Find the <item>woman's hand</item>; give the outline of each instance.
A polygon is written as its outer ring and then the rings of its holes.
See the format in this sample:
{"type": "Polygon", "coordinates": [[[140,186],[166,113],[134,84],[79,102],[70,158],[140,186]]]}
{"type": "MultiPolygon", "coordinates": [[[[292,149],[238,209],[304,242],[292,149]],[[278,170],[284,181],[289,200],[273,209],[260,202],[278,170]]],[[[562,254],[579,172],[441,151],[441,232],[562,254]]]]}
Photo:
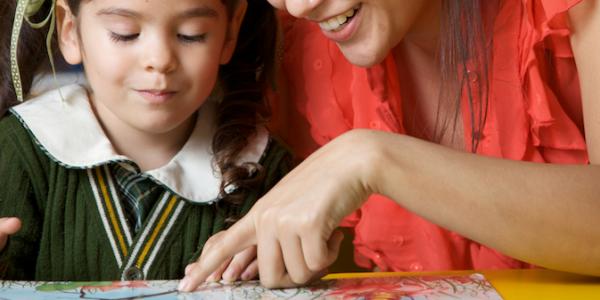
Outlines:
{"type": "Polygon", "coordinates": [[[0,218],[0,251],[3,250],[6,245],[9,236],[19,231],[21,227],[21,223],[19,219],[17,218],[0,218]]]}
{"type": "Polygon", "coordinates": [[[218,272],[228,260],[237,253],[253,245],[257,246],[258,267],[261,283],[268,288],[297,286],[304,284],[321,275],[325,269],[336,260],[343,235],[335,230],[343,218],[358,208],[371,193],[367,184],[371,162],[368,157],[374,157],[375,149],[371,148],[369,131],[357,130],[346,133],[320,149],[308,158],[284,178],[253,207],[247,215],[226,231],[214,236],[206,243],[199,261],[187,269],[186,276],[180,284],[180,291],[192,291],[212,273],[218,272]]]}
{"type": "MultiPolygon", "coordinates": [[[[256,256],[256,247],[254,245],[238,253],[230,259],[225,260],[217,269],[206,278],[206,282],[216,282],[222,280],[228,282],[234,282],[238,280],[246,281],[254,279],[258,276],[258,266],[256,256]]],[[[194,262],[186,267],[185,273],[186,277],[197,266],[198,262],[194,262]]],[[[212,237],[213,238],[218,235],[225,233],[220,231],[218,234],[212,237]]]]}

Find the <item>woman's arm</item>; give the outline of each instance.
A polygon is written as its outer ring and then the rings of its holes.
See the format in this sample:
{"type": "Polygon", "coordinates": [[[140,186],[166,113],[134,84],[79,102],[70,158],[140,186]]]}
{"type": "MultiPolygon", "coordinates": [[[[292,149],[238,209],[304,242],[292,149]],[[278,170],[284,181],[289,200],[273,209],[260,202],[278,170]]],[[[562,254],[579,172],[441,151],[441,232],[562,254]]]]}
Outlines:
{"type": "Polygon", "coordinates": [[[363,135],[372,135],[371,140],[377,141],[381,155],[373,160],[373,171],[370,181],[372,191],[386,195],[411,211],[439,225],[515,258],[549,268],[600,276],[600,166],[590,165],[557,165],[505,160],[480,156],[453,150],[406,136],[400,137],[384,133],[366,132],[363,135]]]}

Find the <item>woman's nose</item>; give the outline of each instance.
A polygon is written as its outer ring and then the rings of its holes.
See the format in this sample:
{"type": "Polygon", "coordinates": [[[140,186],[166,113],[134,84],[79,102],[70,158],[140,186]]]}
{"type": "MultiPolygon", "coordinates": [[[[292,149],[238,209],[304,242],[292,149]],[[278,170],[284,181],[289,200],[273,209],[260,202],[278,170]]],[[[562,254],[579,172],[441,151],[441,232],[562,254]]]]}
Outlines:
{"type": "Polygon", "coordinates": [[[299,18],[303,18],[307,16],[318,6],[325,0],[285,0],[285,7],[290,14],[294,16],[299,18]]]}

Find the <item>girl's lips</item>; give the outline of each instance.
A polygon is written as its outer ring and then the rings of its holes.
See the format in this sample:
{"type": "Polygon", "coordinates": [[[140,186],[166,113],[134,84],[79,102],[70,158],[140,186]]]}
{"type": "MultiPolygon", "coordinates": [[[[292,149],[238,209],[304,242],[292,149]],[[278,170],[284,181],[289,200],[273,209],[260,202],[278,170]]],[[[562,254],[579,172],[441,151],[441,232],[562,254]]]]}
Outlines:
{"type": "Polygon", "coordinates": [[[161,104],[166,102],[170,100],[177,92],[164,90],[136,90],[142,97],[150,103],[153,104],[161,104]]]}
{"type": "Polygon", "coordinates": [[[339,30],[333,31],[322,29],[323,34],[329,39],[335,42],[344,42],[352,38],[357,30],[359,26],[362,15],[362,6],[357,9],[354,15],[347,23],[342,25],[342,26],[339,30]]]}

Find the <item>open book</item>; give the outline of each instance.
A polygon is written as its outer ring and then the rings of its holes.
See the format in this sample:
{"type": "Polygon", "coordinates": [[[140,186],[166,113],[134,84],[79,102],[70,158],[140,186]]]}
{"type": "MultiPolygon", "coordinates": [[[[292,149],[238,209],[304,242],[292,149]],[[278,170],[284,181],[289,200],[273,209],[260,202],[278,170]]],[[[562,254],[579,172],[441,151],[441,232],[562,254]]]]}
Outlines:
{"type": "Polygon", "coordinates": [[[202,286],[192,293],[178,293],[176,289],[179,281],[85,282],[40,282],[0,281],[0,299],[36,300],[41,299],[150,299],[154,300],[165,299],[345,299],[490,299],[497,300],[502,298],[482,274],[475,274],[460,276],[422,276],[355,278],[324,280],[307,287],[288,289],[267,289],[263,287],[256,281],[232,283],[209,283],[202,286]]]}

